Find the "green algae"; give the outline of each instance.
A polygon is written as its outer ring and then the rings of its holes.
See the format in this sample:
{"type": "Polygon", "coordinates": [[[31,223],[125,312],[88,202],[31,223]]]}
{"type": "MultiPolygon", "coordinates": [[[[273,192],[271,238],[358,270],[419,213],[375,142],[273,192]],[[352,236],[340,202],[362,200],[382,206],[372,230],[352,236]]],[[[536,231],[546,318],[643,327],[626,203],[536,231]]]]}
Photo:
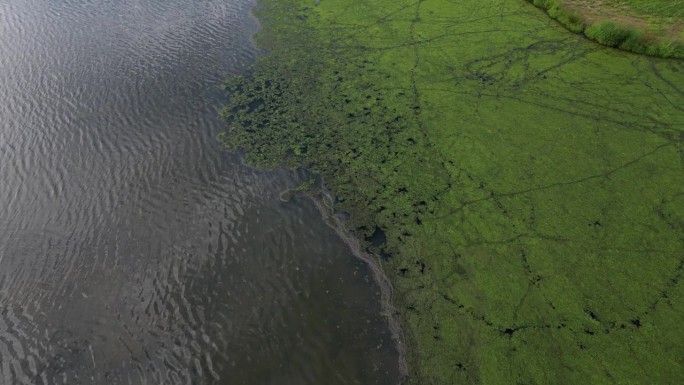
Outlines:
{"type": "Polygon", "coordinates": [[[316,183],[316,178],[310,178],[294,188],[286,190],[280,194],[280,199],[284,201],[288,201],[292,199],[295,195],[300,194],[314,193],[314,186],[316,183]]]}
{"type": "Polygon", "coordinates": [[[228,148],[245,150],[247,161],[255,165],[305,167],[322,176],[335,198],[335,210],[352,214],[344,225],[381,258],[383,269],[392,282],[409,349],[410,384],[663,384],[684,382],[683,296],[684,248],[684,62],[635,56],[596,45],[560,28],[527,2],[486,0],[338,1],[265,0],[257,13],[265,26],[256,39],[268,52],[247,75],[227,82],[229,102],[222,112],[230,127],[220,138],[228,148]]]}

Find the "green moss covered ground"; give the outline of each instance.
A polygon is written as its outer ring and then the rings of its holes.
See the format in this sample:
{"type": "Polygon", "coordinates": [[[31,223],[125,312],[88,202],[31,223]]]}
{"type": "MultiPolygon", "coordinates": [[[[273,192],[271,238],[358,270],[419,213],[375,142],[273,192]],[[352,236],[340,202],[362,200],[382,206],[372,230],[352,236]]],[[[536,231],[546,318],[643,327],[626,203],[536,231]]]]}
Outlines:
{"type": "Polygon", "coordinates": [[[636,56],[597,45],[566,31],[524,0],[320,0],[264,0],[258,14],[264,24],[257,41],[269,52],[254,67],[250,75],[229,81],[230,102],[223,112],[231,127],[221,138],[229,148],[247,150],[247,161],[257,165],[306,167],[321,175],[336,198],[335,209],[352,214],[346,225],[382,258],[381,263],[393,285],[409,348],[410,384],[684,384],[684,189],[684,62],[636,56]]]}

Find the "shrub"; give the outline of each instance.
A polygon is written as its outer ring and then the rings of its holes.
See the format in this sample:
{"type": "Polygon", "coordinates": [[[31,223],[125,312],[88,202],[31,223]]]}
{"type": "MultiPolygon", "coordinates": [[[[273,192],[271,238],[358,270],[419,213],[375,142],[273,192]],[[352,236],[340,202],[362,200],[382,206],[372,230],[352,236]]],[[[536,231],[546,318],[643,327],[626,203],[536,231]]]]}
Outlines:
{"type": "Polygon", "coordinates": [[[602,44],[613,47],[620,47],[624,43],[629,41],[631,45],[632,43],[638,41],[638,36],[637,32],[629,28],[622,26],[620,26],[611,21],[603,21],[592,25],[585,30],[585,33],[588,37],[593,39],[602,44]]]}
{"type": "Polygon", "coordinates": [[[572,13],[566,11],[558,17],[559,22],[561,22],[565,27],[571,31],[576,33],[580,33],[584,31],[586,25],[584,19],[576,14],[572,13]]]}
{"type": "Polygon", "coordinates": [[[664,57],[671,57],[675,56],[676,51],[678,47],[674,41],[668,40],[662,40],[656,44],[651,45],[647,48],[646,52],[650,55],[664,57]]]}

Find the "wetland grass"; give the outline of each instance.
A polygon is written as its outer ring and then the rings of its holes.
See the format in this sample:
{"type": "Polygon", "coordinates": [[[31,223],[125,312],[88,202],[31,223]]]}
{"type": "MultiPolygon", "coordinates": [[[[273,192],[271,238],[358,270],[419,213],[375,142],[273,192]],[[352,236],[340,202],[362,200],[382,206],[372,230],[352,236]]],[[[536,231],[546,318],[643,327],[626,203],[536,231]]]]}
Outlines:
{"type": "Polygon", "coordinates": [[[641,54],[669,58],[684,58],[684,2],[679,0],[528,0],[572,31],[578,33],[582,33],[587,37],[601,44],[641,54]]]}

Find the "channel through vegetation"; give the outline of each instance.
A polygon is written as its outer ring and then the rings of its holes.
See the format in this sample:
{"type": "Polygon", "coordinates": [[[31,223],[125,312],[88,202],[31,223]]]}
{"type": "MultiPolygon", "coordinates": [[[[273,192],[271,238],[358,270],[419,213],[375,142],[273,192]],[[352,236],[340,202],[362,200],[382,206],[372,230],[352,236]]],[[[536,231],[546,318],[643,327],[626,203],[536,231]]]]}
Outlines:
{"type": "Polygon", "coordinates": [[[264,0],[257,12],[264,25],[257,42],[267,51],[248,75],[228,81],[229,104],[222,110],[230,128],[219,137],[228,148],[245,150],[247,162],[260,166],[304,167],[322,176],[347,227],[373,251],[393,285],[398,315],[404,326],[410,370],[408,384],[664,384],[684,382],[684,288],[681,282],[684,271],[684,62],[635,55],[599,45],[566,30],[524,0],[264,0]]]}

